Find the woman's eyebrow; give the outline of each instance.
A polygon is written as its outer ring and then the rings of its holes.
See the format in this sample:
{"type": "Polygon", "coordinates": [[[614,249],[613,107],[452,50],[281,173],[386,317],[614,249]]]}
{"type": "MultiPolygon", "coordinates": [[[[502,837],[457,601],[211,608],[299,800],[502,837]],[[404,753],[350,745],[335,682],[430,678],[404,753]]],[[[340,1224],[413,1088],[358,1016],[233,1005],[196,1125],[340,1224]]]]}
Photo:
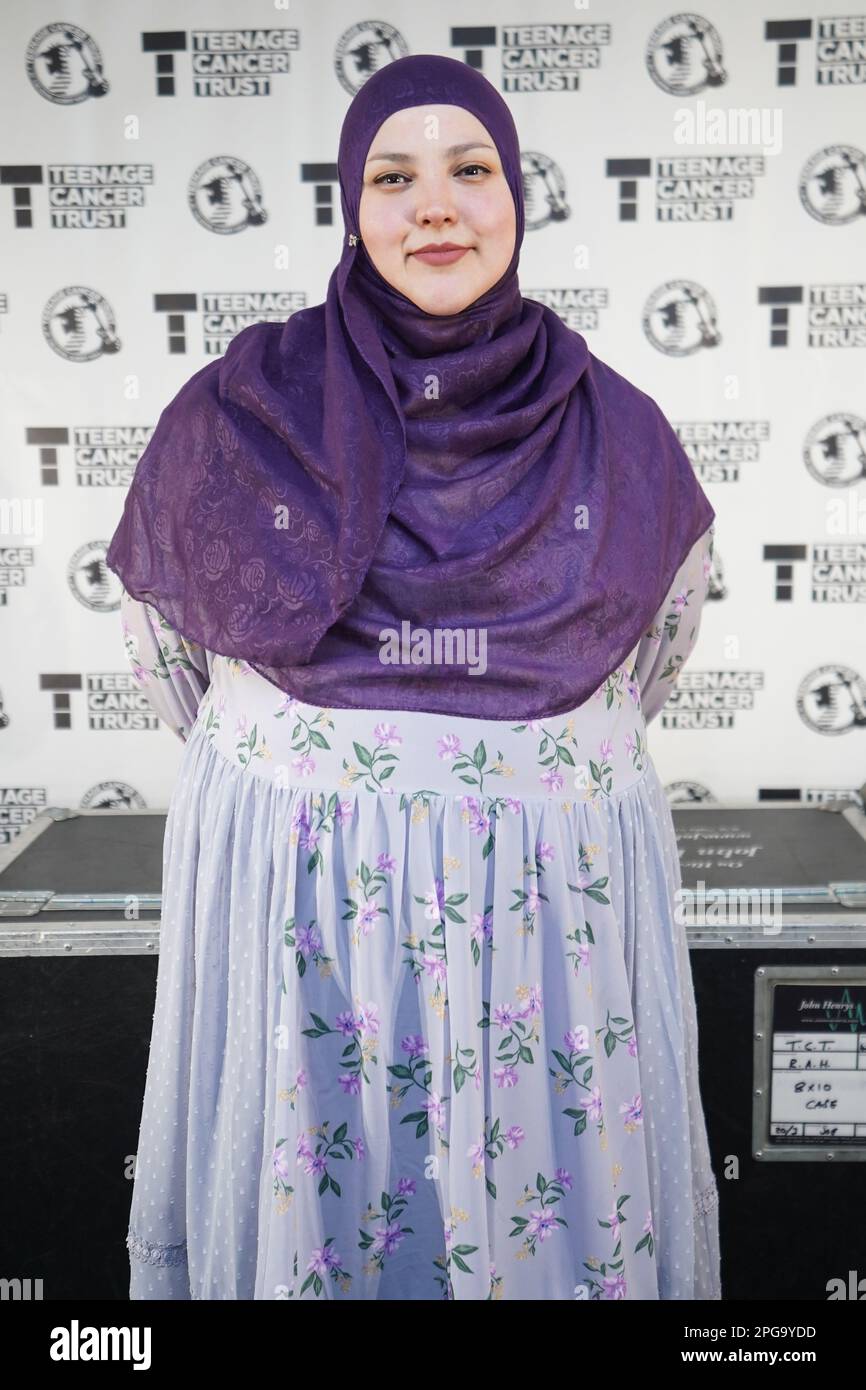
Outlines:
{"type": "MultiPolygon", "coordinates": [[[[482,142],[468,142],[450,146],[443,151],[443,157],[452,157],[463,153],[469,150],[478,148],[494,150],[495,146],[482,142]]],[[[379,152],[368,157],[367,164],[376,161],[399,162],[411,162],[415,156],[404,152],[379,152]]]]}

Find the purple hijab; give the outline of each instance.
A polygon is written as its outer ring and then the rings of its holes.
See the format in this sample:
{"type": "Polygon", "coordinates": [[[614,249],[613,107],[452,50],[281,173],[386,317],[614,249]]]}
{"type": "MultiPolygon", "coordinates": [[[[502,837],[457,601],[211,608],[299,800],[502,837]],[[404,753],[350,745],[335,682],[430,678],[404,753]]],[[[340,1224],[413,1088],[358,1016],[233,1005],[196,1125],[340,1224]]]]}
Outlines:
{"type": "Polygon", "coordinates": [[[683,560],[715,515],[672,428],[654,400],[598,359],[551,309],[521,295],[516,271],[525,228],[518,134],[505,101],[480,73],[450,56],[418,55],[399,59],[374,73],[352,100],[342,127],[338,165],[346,236],[323,303],[297,312],[284,323],[256,323],[238,333],[225,353],[192,376],[164,410],[138,465],[106,560],[131,596],[149,602],[177,631],[215,653],[243,659],[278,688],[321,707],[419,710],[509,720],[564,713],[580,705],[629,654],[657,613],[683,560]],[[497,147],[516,210],[516,238],[511,262],[499,281],[464,311],[448,316],[428,315],[378,273],[360,242],[359,213],[364,163],[379,125],[398,109],[457,104],[479,118],[497,147]],[[396,633],[397,665],[382,659],[384,635],[396,633]]]}

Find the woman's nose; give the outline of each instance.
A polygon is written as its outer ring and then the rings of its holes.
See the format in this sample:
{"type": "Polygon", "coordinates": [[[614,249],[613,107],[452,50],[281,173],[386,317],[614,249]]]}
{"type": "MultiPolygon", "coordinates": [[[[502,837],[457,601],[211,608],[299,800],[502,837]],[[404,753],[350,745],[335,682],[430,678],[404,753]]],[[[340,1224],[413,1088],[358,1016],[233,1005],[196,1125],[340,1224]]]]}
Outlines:
{"type": "Polygon", "coordinates": [[[433,192],[421,191],[417,196],[415,205],[416,213],[416,220],[426,222],[441,222],[449,219],[453,220],[456,214],[452,201],[437,190],[433,192]]]}
{"type": "Polygon", "coordinates": [[[415,219],[419,224],[430,225],[440,225],[455,219],[442,209],[435,207],[425,207],[419,209],[415,219]]]}

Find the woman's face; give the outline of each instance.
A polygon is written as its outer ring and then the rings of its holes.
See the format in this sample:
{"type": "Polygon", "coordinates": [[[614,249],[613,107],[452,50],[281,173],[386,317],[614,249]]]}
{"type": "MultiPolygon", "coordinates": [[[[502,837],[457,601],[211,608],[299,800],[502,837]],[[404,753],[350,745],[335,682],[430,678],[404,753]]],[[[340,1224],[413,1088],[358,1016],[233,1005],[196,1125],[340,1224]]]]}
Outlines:
{"type": "Polygon", "coordinates": [[[389,116],[379,128],[368,149],[360,207],[360,235],[368,255],[382,277],[424,310],[439,315],[459,313],[497,282],[507,268],[514,249],[516,226],[514,203],[494,141],[482,123],[466,109],[451,104],[405,108],[389,116]],[[448,243],[465,249],[455,256],[426,259],[417,253],[424,247],[448,243]]]}

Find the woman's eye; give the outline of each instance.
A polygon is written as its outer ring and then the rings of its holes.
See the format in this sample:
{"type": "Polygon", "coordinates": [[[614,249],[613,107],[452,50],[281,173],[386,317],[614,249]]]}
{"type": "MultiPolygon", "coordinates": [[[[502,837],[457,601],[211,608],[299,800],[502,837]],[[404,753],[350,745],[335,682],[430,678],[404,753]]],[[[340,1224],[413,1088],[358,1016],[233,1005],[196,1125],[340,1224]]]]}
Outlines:
{"type": "MultiPolygon", "coordinates": [[[[375,185],[392,186],[401,186],[398,184],[386,184],[386,180],[396,179],[399,180],[406,180],[408,176],[399,171],[391,171],[377,177],[374,181],[375,185]]],[[[473,163],[462,167],[456,172],[461,175],[472,171],[478,171],[483,174],[490,173],[489,169],[482,165],[473,163]]]]}

